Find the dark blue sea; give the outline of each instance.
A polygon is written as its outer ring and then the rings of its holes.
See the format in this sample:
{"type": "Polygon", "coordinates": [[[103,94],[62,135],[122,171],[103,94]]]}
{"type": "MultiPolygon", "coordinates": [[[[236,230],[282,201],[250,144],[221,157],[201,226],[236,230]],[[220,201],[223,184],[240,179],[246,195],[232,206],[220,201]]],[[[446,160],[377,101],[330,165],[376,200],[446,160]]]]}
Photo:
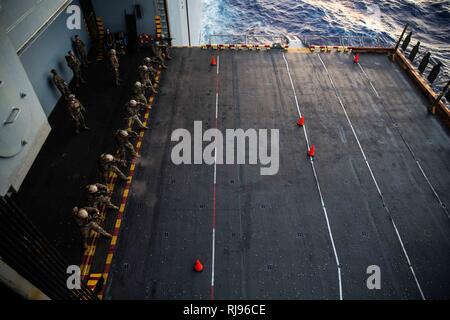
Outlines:
{"type": "Polygon", "coordinates": [[[317,43],[321,37],[333,37],[328,40],[337,43],[338,36],[363,37],[364,44],[369,43],[371,38],[375,42],[379,40],[381,44],[393,43],[400,34],[405,24],[409,23],[414,32],[412,43],[420,41],[423,46],[421,51],[430,50],[435,58],[443,62],[448,73],[450,66],[450,0],[360,0],[356,1],[344,0],[283,0],[279,1],[267,0],[203,0],[204,4],[202,36],[204,42],[209,42],[209,35],[220,34],[266,34],[270,35],[289,34],[297,35],[317,43]]]}

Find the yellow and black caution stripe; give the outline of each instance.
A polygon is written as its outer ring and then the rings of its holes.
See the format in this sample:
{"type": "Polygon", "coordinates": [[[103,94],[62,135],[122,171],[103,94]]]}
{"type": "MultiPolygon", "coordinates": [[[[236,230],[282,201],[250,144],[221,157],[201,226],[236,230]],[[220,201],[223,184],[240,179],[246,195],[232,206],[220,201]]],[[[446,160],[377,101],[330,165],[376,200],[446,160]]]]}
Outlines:
{"type": "Polygon", "coordinates": [[[161,38],[163,29],[162,28],[161,17],[159,16],[155,16],[155,21],[156,39],[160,39],[161,38]]]}
{"type": "MultiPolygon", "coordinates": [[[[97,242],[99,238],[99,234],[92,230],[90,233],[90,237],[88,241],[88,248],[85,250],[81,266],[80,267],[82,280],[86,281],[90,271],[92,265],[96,250],[97,242]]],[[[110,172],[109,179],[107,185],[109,190],[114,191],[115,187],[116,175],[110,172]]],[[[107,209],[105,205],[100,208],[101,216],[104,219],[106,215],[106,211],[107,209]]]]}
{"type": "MultiPolygon", "coordinates": [[[[115,251],[115,246],[117,242],[118,235],[122,221],[122,219],[131,184],[132,178],[134,174],[136,166],[135,160],[134,159],[130,166],[129,177],[129,181],[124,190],[120,207],[119,208],[119,212],[115,224],[113,235],[107,255],[106,262],[106,266],[110,265],[113,256],[111,251],[112,247],[115,251]]],[[[89,281],[89,276],[96,251],[97,246],[97,242],[100,237],[98,233],[92,230],[88,242],[88,247],[85,251],[80,269],[83,282],[84,281],[89,281]]],[[[117,176],[113,173],[110,173],[107,185],[109,190],[114,191],[117,176]]],[[[144,124],[146,127],[150,114],[150,110],[156,95],[152,95],[149,100],[149,103],[146,114],[144,116],[144,124]]],[[[137,152],[139,152],[141,148],[144,135],[143,129],[140,133],[138,140],[135,147],[137,152]]],[[[103,205],[100,209],[102,218],[105,218],[107,208],[103,205]]],[[[160,76],[160,71],[157,72],[156,80],[159,80],[160,76]]],[[[158,87],[156,83],[154,87],[158,87]]],[[[109,272],[109,267],[107,271],[109,272]]],[[[106,282],[107,275],[105,279],[106,282]]]]}
{"type": "Polygon", "coordinates": [[[200,46],[203,49],[224,50],[253,50],[257,51],[264,50],[269,50],[273,48],[273,44],[205,44],[200,46]]]}
{"type": "Polygon", "coordinates": [[[311,53],[318,52],[328,53],[333,52],[340,52],[347,53],[352,51],[352,48],[347,46],[337,46],[315,45],[310,45],[309,48],[309,50],[311,53]]]}
{"type": "MultiPolygon", "coordinates": [[[[136,168],[136,158],[131,163],[129,172],[128,181],[124,189],[121,202],[115,224],[114,230],[112,233],[113,236],[111,240],[110,245],[108,249],[105,263],[104,268],[102,275],[104,283],[106,283],[109,276],[109,274],[114,255],[116,251],[118,238],[124,215],[128,198],[136,168]]],[[[150,118],[151,110],[153,104],[156,96],[154,93],[149,99],[149,100],[146,112],[144,116],[144,120],[143,122],[144,126],[147,126],[150,118]]],[[[142,147],[142,143],[145,135],[145,131],[141,130],[137,141],[135,147],[136,152],[139,153],[142,147]]],[[[102,300],[104,292],[103,287],[98,296],[102,300]]],[[[161,71],[158,72],[154,80],[159,81],[161,71]]],[[[158,84],[155,84],[155,88],[157,88],[158,84]]]]}
{"type": "Polygon", "coordinates": [[[102,274],[98,273],[94,273],[96,274],[90,274],[89,279],[88,277],[87,284],[88,288],[94,291],[99,283],[102,277],[102,274]]]}

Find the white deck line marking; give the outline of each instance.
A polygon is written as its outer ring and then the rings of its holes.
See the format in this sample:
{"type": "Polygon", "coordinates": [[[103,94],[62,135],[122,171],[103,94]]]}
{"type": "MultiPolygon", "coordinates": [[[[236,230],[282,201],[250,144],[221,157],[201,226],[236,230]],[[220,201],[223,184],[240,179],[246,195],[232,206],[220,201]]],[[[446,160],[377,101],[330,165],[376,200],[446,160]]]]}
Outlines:
{"type": "Polygon", "coordinates": [[[383,204],[383,206],[386,211],[395,230],[398,239],[401,245],[404,254],[408,263],[411,272],[414,278],[419,291],[423,300],[426,299],[424,295],[419,282],[416,276],[415,272],[403,243],[402,239],[392,216],[389,210],[387,205],[384,200],[384,197],[379,187],[378,183],[376,179],[362,147],[358,137],[341,98],[338,90],[323,60],[322,59],[320,54],[317,54],[333,87],[336,95],[343,110],[346,118],[350,126],[366,164],[369,170],[374,183],[376,187],[383,204]]]}
{"type": "Polygon", "coordinates": [[[215,228],[213,228],[212,231],[212,244],[213,242],[212,251],[212,271],[211,282],[211,286],[214,287],[215,279],[215,228]]]}
{"type": "MultiPolygon", "coordinates": [[[[318,192],[320,197],[322,209],[325,217],[326,222],[329,235],[331,242],[336,263],[337,267],[338,274],[339,296],[340,300],[343,300],[342,280],[341,271],[341,267],[331,228],[325,203],[322,193],[317,173],[315,167],[314,163],[313,158],[310,158],[310,161],[316,184],[318,192]]],[[[292,78],[288,62],[283,52],[283,57],[285,62],[291,85],[294,95],[296,106],[300,118],[302,115],[295,88],[292,78]]],[[[309,151],[310,147],[307,130],[306,129],[306,125],[304,125],[303,128],[306,140],[307,148],[309,151]]]]}
{"type": "Polygon", "coordinates": [[[216,94],[216,110],[215,119],[218,119],[218,102],[219,98],[218,95],[218,91],[216,94]]]}
{"type": "MultiPolygon", "coordinates": [[[[450,214],[448,211],[446,206],[435,189],[430,180],[423,169],[418,159],[410,146],[407,142],[403,135],[398,127],[394,125],[398,133],[407,147],[416,163],[421,173],[425,179],[429,187],[434,195],[446,214],[447,218],[450,218],[450,214]]],[[[368,75],[360,63],[358,65],[365,77],[368,81],[375,94],[380,101],[382,107],[389,117],[392,123],[394,123],[393,119],[390,113],[385,106],[383,102],[382,98],[377,91],[368,75]]]]}

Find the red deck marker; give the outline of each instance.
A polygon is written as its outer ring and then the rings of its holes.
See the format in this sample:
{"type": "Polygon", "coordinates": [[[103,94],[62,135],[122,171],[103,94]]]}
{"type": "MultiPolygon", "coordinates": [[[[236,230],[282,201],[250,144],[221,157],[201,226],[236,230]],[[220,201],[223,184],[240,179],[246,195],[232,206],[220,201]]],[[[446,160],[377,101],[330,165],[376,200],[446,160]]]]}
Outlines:
{"type": "Polygon", "coordinates": [[[217,64],[215,56],[213,56],[211,62],[211,66],[216,66],[217,64]]]}
{"type": "Polygon", "coordinates": [[[354,60],[354,63],[357,63],[355,64],[359,63],[359,53],[356,53],[354,60]]]}
{"type": "Polygon", "coordinates": [[[312,144],[308,152],[308,156],[312,158],[316,157],[315,156],[315,146],[313,145],[312,144]]]}
{"type": "Polygon", "coordinates": [[[298,126],[303,127],[305,122],[305,119],[303,115],[298,121],[297,124],[298,126]]]}
{"type": "Polygon", "coordinates": [[[204,268],[202,262],[201,264],[200,260],[197,260],[194,265],[194,269],[195,271],[200,273],[201,272],[202,272],[204,268]]]}

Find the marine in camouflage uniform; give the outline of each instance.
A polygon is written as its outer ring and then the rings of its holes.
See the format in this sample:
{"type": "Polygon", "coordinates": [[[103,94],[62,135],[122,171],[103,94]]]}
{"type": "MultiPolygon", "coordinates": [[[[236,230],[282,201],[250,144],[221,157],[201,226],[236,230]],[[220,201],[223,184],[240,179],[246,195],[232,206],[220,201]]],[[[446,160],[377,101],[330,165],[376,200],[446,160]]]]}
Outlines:
{"type": "Polygon", "coordinates": [[[150,78],[150,72],[147,66],[143,65],[138,68],[139,79],[142,85],[146,88],[150,88],[154,94],[158,93],[154,87],[152,82],[150,78]]]}
{"type": "Polygon", "coordinates": [[[69,51],[67,56],[65,57],[68,65],[69,67],[72,71],[74,75],[75,81],[76,86],[79,87],[82,83],[86,83],[82,76],[81,66],[80,62],[72,51],[69,51]]]}
{"type": "Polygon", "coordinates": [[[154,62],[150,57],[146,57],[144,60],[144,65],[147,66],[148,69],[150,73],[151,79],[153,79],[153,82],[159,84],[159,82],[161,81],[157,80],[156,81],[157,71],[154,67],[154,62]]]}
{"type": "Polygon", "coordinates": [[[138,127],[145,130],[149,128],[145,126],[144,125],[139,117],[139,112],[142,105],[138,103],[138,102],[134,100],[130,100],[126,105],[126,109],[128,114],[128,123],[129,127],[133,129],[135,123],[137,123],[138,127]]]}
{"type": "Polygon", "coordinates": [[[167,67],[164,62],[164,57],[162,51],[159,47],[159,42],[157,41],[153,44],[152,45],[152,52],[154,56],[153,61],[159,65],[164,69],[167,69],[167,67]]]}
{"type": "Polygon", "coordinates": [[[109,59],[110,65],[112,72],[114,81],[117,87],[121,85],[120,72],[120,67],[119,60],[116,53],[116,50],[112,49],[109,52],[109,59]]]}
{"type": "Polygon", "coordinates": [[[83,208],[74,207],[72,211],[77,224],[79,226],[83,241],[84,248],[87,249],[88,247],[88,241],[91,230],[93,230],[104,236],[108,238],[112,238],[112,235],[104,230],[97,222],[100,218],[100,213],[96,208],[88,207],[81,207],[83,208]]]}
{"type": "Polygon", "coordinates": [[[123,160],[126,160],[127,154],[127,152],[129,152],[133,158],[140,157],[140,155],[136,152],[134,147],[130,140],[129,141],[130,136],[127,130],[118,130],[115,134],[116,144],[117,142],[119,154],[119,158],[123,160]]]}
{"type": "Polygon", "coordinates": [[[66,101],[70,100],[69,99],[69,96],[72,94],[69,88],[67,83],[65,81],[56,71],[57,70],[51,69],[52,79],[55,85],[59,91],[66,101]]]}
{"type": "Polygon", "coordinates": [[[158,42],[157,40],[156,44],[157,46],[161,52],[164,58],[168,60],[172,60],[172,57],[170,56],[169,49],[169,42],[163,35],[160,41],[158,42]]]}
{"type": "Polygon", "coordinates": [[[105,205],[108,209],[112,209],[116,210],[120,209],[118,207],[111,203],[111,197],[112,193],[107,186],[99,183],[89,185],[85,188],[86,190],[86,198],[89,206],[94,207],[98,209],[100,206],[105,205]]]}
{"type": "Polygon", "coordinates": [[[133,99],[144,105],[147,105],[148,103],[147,99],[145,96],[145,89],[140,82],[136,82],[134,85],[133,92],[133,99]]]}
{"type": "Polygon", "coordinates": [[[74,46],[77,52],[79,58],[84,68],[87,68],[89,63],[90,63],[87,56],[86,48],[84,42],[80,39],[78,35],[77,34],[74,38],[74,46]]]}
{"type": "Polygon", "coordinates": [[[113,156],[105,153],[100,156],[99,161],[99,170],[102,177],[104,183],[107,183],[108,179],[109,172],[111,171],[117,175],[120,179],[124,181],[128,181],[127,177],[118,167],[119,164],[123,166],[126,166],[126,161],[124,161],[120,159],[118,159],[113,156]]]}
{"type": "Polygon", "coordinates": [[[75,133],[79,135],[80,129],[88,130],[90,129],[86,126],[86,122],[83,114],[86,110],[83,105],[82,105],[78,99],[76,99],[75,95],[71,94],[69,97],[68,106],[67,105],[68,109],[70,115],[74,121],[75,123],[75,133]]]}

